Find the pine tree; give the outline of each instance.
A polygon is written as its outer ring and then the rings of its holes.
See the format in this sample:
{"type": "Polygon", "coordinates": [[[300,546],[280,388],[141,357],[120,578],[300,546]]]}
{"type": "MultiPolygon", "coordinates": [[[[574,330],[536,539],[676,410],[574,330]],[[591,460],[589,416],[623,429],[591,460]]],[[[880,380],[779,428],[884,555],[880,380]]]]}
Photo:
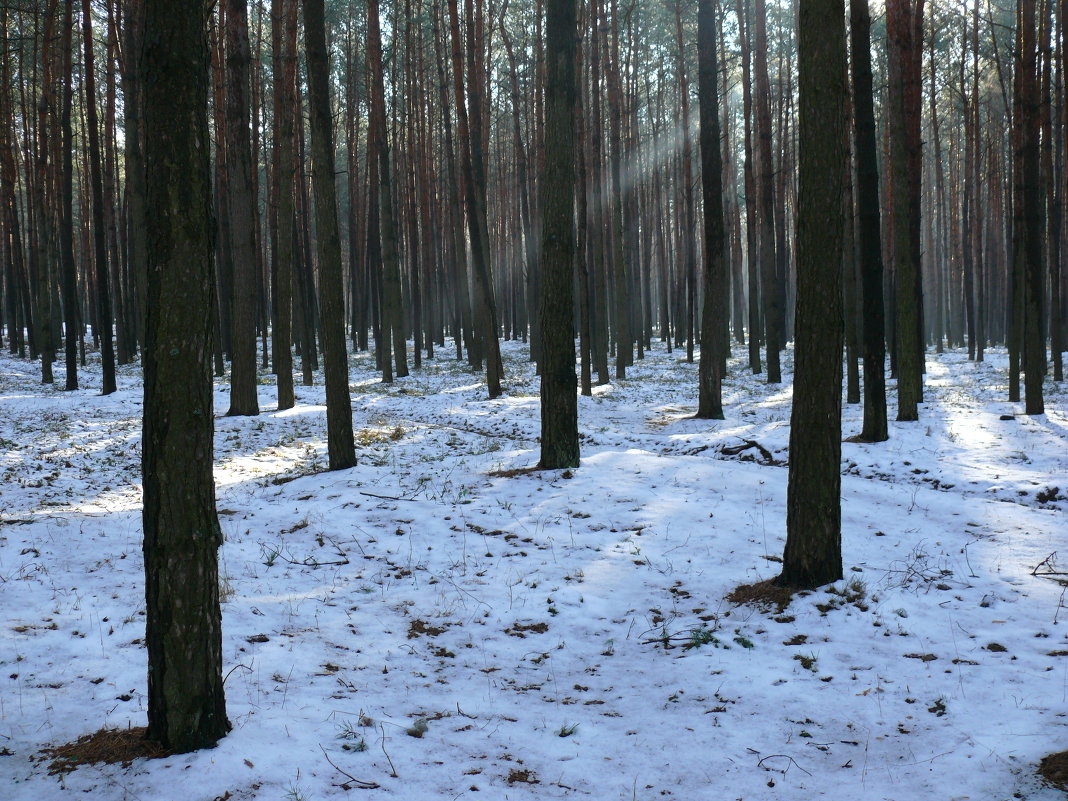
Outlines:
{"type": "Polygon", "coordinates": [[[225,710],[217,551],[222,539],[216,511],[212,470],[213,440],[212,372],[214,287],[211,182],[207,112],[209,56],[205,25],[208,13],[206,0],[145,0],[144,70],[154,78],[144,86],[148,272],[144,372],[143,476],[148,673],[148,737],[179,753],[214,745],[230,729],[225,710]]]}

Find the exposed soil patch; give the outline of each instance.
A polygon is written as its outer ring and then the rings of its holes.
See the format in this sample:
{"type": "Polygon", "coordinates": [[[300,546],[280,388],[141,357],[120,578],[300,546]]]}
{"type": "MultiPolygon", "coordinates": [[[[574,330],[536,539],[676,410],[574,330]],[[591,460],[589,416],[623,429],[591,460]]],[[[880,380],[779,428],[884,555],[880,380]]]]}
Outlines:
{"type": "Polygon", "coordinates": [[[426,622],[421,619],[415,619],[409,624],[407,636],[410,639],[416,638],[422,635],[437,636],[444,632],[447,626],[435,626],[426,622]]]}
{"type": "Polygon", "coordinates": [[[527,632],[536,633],[545,633],[548,629],[548,624],[544,622],[528,624],[517,623],[504,631],[513,637],[525,638],[527,632]]]}
{"type": "Polygon", "coordinates": [[[526,769],[511,769],[506,781],[510,786],[519,783],[532,784],[536,784],[540,783],[533,771],[526,769]]]}

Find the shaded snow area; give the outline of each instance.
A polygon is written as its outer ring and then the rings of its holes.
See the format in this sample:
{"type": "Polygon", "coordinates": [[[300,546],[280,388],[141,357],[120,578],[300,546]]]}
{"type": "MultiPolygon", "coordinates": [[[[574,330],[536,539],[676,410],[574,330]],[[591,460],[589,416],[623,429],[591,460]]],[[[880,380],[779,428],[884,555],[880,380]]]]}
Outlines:
{"type": "MultiPolygon", "coordinates": [[[[1040,757],[1068,746],[1068,414],[1065,389],[1047,382],[1047,415],[1029,418],[1007,401],[1004,353],[973,365],[958,351],[930,357],[920,423],[891,423],[891,440],[878,445],[843,443],[843,582],[795,599],[785,610],[733,606],[725,598],[735,586],[775,576],[784,542],[790,383],[771,388],[748,372],[739,349],[724,390],[727,421],[695,421],[697,366],[658,348],[620,380],[579,401],[583,465],[574,471],[518,472],[538,461],[538,384],[519,344],[505,343],[506,395],[487,402],[482,377],[446,354],[391,386],[379,384],[369,356],[354,356],[351,366],[359,465],[326,473],[323,387],[298,387],[298,408],[275,414],[273,385],[264,377],[258,418],[226,418],[227,385],[219,383],[215,401],[218,505],[226,542],[220,553],[227,706],[233,730],[214,750],[124,764],[95,764],[53,777],[40,751],[101,729],[145,725],[146,668],[139,498],[140,384],[137,366],[120,369],[120,392],[99,398],[96,373],[74,394],[39,386],[37,365],[0,357],[3,524],[0,528],[0,796],[6,799],[189,800],[368,798],[405,800],[590,798],[600,801],[810,799],[1057,799],[1034,774],[1040,757]]],[[[844,438],[859,433],[861,408],[845,407],[844,438]]]]}

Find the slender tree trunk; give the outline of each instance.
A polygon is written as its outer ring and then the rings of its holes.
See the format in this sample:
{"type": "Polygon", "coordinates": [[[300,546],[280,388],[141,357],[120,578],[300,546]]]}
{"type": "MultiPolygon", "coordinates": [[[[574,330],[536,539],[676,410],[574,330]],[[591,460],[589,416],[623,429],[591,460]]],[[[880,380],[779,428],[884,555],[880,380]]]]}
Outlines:
{"type": "Polygon", "coordinates": [[[772,156],[772,134],[767,57],[766,9],[764,0],[756,0],[755,11],[754,69],[756,94],[755,100],[757,151],[756,189],[757,197],[757,255],[760,267],[768,377],[768,384],[781,383],[780,351],[783,345],[779,322],[782,315],[779,305],[781,294],[777,278],[776,251],[774,223],[775,202],[773,185],[774,179],[774,166],[772,156]]]}
{"type": "Polygon", "coordinates": [[[1039,95],[1037,81],[1036,54],[1036,13],[1035,0],[1019,0],[1019,51],[1015,62],[1019,77],[1020,108],[1016,120],[1018,130],[1017,141],[1020,152],[1018,162],[1022,168],[1021,185],[1021,224],[1016,234],[1020,242],[1016,249],[1016,256],[1024,262],[1016,274],[1023,280],[1023,330],[1022,357],[1024,373],[1025,412],[1031,416],[1044,413],[1043,382],[1047,368],[1043,324],[1043,270],[1042,253],[1044,229],[1042,204],[1045,194],[1041,185],[1040,164],[1039,95]]]}
{"type": "Polygon", "coordinates": [[[93,240],[96,270],[97,317],[100,339],[100,358],[103,375],[102,395],[109,395],[115,391],[115,350],[112,331],[111,294],[111,279],[108,273],[108,255],[106,233],[104,226],[104,186],[101,174],[100,151],[100,131],[96,110],[96,86],[93,49],[93,23],[88,0],[82,0],[82,26],[85,49],[85,93],[86,125],[89,129],[89,179],[92,190],[93,228],[93,240]]]}
{"type": "Polygon", "coordinates": [[[890,169],[892,173],[893,219],[894,242],[893,246],[896,318],[896,355],[898,386],[898,421],[913,421],[918,419],[918,405],[922,398],[921,361],[922,342],[919,338],[919,311],[915,289],[918,278],[918,265],[914,258],[913,237],[919,235],[919,230],[912,231],[910,127],[914,121],[910,117],[911,104],[909,97],[913,89],[911,76],[914,43],[912,32],[913,7],[910,0],[887,0],[887,39],[889,74],[889,121],[891,148],[890,169]]]}
{"type": "Polygon", "coordinates": [[[858,245],[863,315],[864,415],[860,439],[870,442],[880,442],[888,438],[885,386],[885,357],[882,247],[879,196],[879,182],[870,50],[870,18],[867,0],[850,0],[850,14],[853,92],[855,113],[855,140],[857,171],[858,245]]]}
{"type": "Polygon", "coordinates": [[[304,24],[309,94],[308,98],[313,168],[312,176],[316,216],[316,238],[320,285],[320,316],[326,396],[328,454],[330,470],[348,469],[356,464],[344,319],[344,300],[342,263],[334,168],[335,159],[329,86],[329,64],[326,40],[324,0],[304,0],[304,24]]]}
{"type": "Polygon", "coordinates": [[[703,269],[704,275],[701,335],[701,357],[699,371],[699,402],[696,418],[723,419],[721,392],[725,351],[728,345],[728,310],[729,282],[724,233],[722,160],[720,146],[718,87],[718,62],[716,50],[716,25],[713,0],[701,0],[698,9],[698,91],[700,111],[700,139],[704,230],[703,269]]]}
{"type": "Polygon", "coordinates": [[[275,162],[274,185],[276,228],[276,246],[272,253],[274,260],[272,302],[272,360],[277,383],[278,410],[290,409],[295,405],[292,347],[292,319],[295,252],[294,243],[294,125],[293,112],[296,89],[297,0],[272,0],[272,63],[273,69],[275,162]]]}
{"type": "Polygon", "coordinates": [[[259,411],[257,392],[255,324],[257,273],[257,254],[254,233],[254,203],[252,185],[252,153],[249,124],[250,114],[249,98],[251,53],[249,44],[246,0],[226,0],[224,48],[226,77],[226,147],[227,168],[226,206],[229,219],[230,249],[233,267],[233,299],[231,309],[231,347],[230,416],[256,415],[259,411]]]}
{"type": "Polygon", "coordinates": [[[65,359],[66,369],[65,390],[70,391],[78,389],[78,336],[80,324],[79,303],[73,239],[73,139],[71,116],[73,103],[73,72],[72,36],[74,21],[73,0],[64,0],[64,17],[62,39],[62,48],[64,55],[64,83],[61,115],[62,149],[61,201],[59,242],[60,246],[61,292],[63,301],[65,336],[65,359]]]}

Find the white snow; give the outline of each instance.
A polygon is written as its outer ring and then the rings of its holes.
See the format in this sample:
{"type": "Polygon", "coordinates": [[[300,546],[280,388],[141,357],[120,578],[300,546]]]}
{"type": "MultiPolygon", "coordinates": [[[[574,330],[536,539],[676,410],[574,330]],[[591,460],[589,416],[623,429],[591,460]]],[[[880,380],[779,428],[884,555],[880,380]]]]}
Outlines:
{"type": "MultiPolygon", "coordinates": [[[[118,393],[100,398],[97,365],[82,373],[84,389],[70,394],[39,384],[38,365],[0,356],[0,468],[3,472],[0,542],[0,797],[8,799],[290,799],[552,799],[727,801],[731,799],[1056,799],[1034,774],[1040,757],[1068,747],[1068,576],[1042,574],[1068,570],[1068,414],[1065,388],[1047,381],[1047,415],[1030,418],[1007,400],[1004,353],[974,365],[960,351],[930,356],[920,423],[891,423],[891,439],[882,444],[843,444],[843,582],[794,600],[784,612],[734,606],[724,598],[735,586],[775,576],[784,541],[790,358],[781,387],[749,374],[739,349],[724,390],[725,422],[695,421],[696,365],[658,347],[620,380],[580,400],[581,468],[493,477],[489,473],[531,467],[538,460],[538,385],[520,344],[505,342],[506,395],[488,402],[481,377],[447,353],[389,387],[379,383],[368,355],[351,358],[358,467],[326,473],[322,385],[297,388],[298,408],[276,414],[270,376],[264,376],[258,418],[226,418],[226,382],[216,385],[218,507],[226,541],[220,553],[227,705],[233,731],[212,750],[125,765],[89,765],[52,777],[39,752],[103,728],[145,725],[144,608],[139,499],[140,382],[137,366],[121,367],[118,393]],[[758,440],[779,464],[767,464],[754,448],[728,458],[720,448],[758,440]],[[358,790],[349,776],[379,787],[358,790]]],[[[843,438],[859,432],[861,407],[846,405],[843,438]]]]}

